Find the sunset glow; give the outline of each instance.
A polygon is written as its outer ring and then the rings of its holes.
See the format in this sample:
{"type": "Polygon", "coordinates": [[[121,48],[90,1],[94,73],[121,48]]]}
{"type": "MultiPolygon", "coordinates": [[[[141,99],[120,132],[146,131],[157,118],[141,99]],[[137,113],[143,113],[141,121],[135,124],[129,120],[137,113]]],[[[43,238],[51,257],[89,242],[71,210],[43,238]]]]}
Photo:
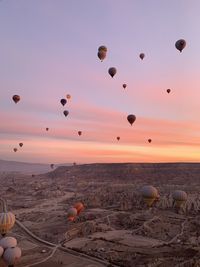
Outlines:
{"type": "Polygon", "coordinates": [[[196,25],[200,24],[200,2],[196,0],[191,7],[190,1],[152,1],[110,0],[62,1],[18,0],[18,1],[0,1],[0,53],[1,57],[0,72],[0,159],[32,162],[53,163],[127,162],[200,162],[200,84],[199,75],[200,65],[199,54],[200,40],[196,25]],[[101,63],[97,56],[99,45],[106,45],[108,50],[106,59],[101,63]],[[175,47],[175,42],[182,37],[188,42],[182,54],[175,47]],[[117,75],[112,79],[108,73],[108,67],[117,67],[117,75]],[[132,127],[127,120],[127,114],[135,114],[137,118],[132,127]],[[60,98],[65,98],[68,93],[72,96],[64,107],[60,103],[60,98]],[[19,94],[22,99],[16,105],[12,100],[13,94],[19,94]],[[25,145],[15,154],[12,149],[22,141],[25,145]],[[140,52],[146,53],[143,61],[139,57],[140,52]],[[70,113],[66,118],[63,114],[64,109],[70,113]],[[127,84],[126,90],[122,86],[123,82],[127,84]],[[82,131],[82,136],[78,135],[78,130],[82,131]],[[148,138],[152,138],[152,143],[148,143],[148,138]],[[165,91],[171,89],[170,95],[165,91]],[[120,135],[120,141],[115,140],[120,135]],[[49,131],[44,130],[49,126],[49,131]]]}

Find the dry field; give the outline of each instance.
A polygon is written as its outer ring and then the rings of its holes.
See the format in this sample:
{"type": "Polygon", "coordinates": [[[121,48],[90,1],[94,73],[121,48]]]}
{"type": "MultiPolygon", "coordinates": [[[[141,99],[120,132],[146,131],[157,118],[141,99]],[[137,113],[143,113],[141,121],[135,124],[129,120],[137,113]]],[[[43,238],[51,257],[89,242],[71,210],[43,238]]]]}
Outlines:
{"type": "Polygon", "coordinates": [[[80,165],[68,167],[60,167],[49,173],[35,176],[18,174],[10,174],[2,173],[0,177],[1,184],[0,191],[1,196],[6,199],[9,207],[17,217],[17,222],[10,235],[16,236],[23,253],[21,260],[17,266],[22,267],[34,266],[41,267],[55,267],[59,266],[82,267],[118,266],[131,267],[153,266],[166,267],[170,266],[179,267],[196,267],[200,265],[200,164],[130,164],[102,164],[80,165]],[[159,202],[150,209],[145,206],[141,197],[140,188],[148,183],[158,188],[161,197],[159,202]],[[188,200],[184,208],[178,213],[173,209],[171,193],[176,189],[185,190],[188,194],[188,200]],[[67,222],[67,211],[76,201],[82,201],[86,208],[74,222],[67,222]]]}

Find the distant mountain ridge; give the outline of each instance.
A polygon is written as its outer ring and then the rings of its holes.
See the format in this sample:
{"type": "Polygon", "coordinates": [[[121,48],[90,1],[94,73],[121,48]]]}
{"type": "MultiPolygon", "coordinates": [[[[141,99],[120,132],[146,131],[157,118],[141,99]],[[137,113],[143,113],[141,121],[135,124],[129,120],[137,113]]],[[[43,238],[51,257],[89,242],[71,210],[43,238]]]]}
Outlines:
{"type": "MultiPolygon", "coordinates": [[[[13,161],[1,160],[0,158],[0,172],[14,172],[27,173],[31,173],[36,174],[45,173],[51,171],[50,164],[34,163],[23,162],[13,161]]],[[[55,168],[59,166],[69,166],[72,164],[67,164],[67,163],[65,164],[55,164],[55,168]]]]}

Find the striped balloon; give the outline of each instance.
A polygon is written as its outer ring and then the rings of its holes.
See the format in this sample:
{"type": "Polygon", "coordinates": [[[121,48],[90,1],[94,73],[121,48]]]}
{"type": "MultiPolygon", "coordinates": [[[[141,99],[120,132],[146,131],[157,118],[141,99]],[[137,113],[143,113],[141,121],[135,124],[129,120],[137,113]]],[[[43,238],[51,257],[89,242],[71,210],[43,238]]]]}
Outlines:
{"type": "Polygon", "coordinates": [[[159,196],[158,192],[156,188],[150,185],[148,186],[143,186],[143,189],[142,187],[141,191],[144,201],[147,205],[147,206],[151,207],[154,201],[158,198],[159,198],[159,196]]]}
{"type": "Polygon", "coordinates": [[[0,215],[0,233],[1,235],[5,235],[14,225],[15,223],[15,216],[12,212],[8,212],[4,211],[6,212],[1,212],[0,215]]]}
{"type": "Polygon", "coordinates": [[[176,206],[176,207],[180,208],[187,200],[188,197],[186,192],[181,190],[177,190],[173,192],[172,196],[175,202],[176,206]]]}

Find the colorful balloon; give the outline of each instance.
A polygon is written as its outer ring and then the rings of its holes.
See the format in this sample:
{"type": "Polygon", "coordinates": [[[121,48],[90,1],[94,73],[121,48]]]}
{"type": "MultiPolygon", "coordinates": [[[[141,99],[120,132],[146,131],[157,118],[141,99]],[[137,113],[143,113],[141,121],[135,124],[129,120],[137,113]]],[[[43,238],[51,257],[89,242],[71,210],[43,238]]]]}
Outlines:
{"type": "Polygon", "coordinates": [[[83,211],[84,207],[84,205],[80,202],[79,202],[75,204],[74,207],[77,211],[77,215],[78,215],[83,211]]]}
{"type": "Polygon", "coordinates": [[[73,207],[72,207],[68,210],[67,217],[69,221],[74,221],[77,215],[77,209],[73,207]]]}

